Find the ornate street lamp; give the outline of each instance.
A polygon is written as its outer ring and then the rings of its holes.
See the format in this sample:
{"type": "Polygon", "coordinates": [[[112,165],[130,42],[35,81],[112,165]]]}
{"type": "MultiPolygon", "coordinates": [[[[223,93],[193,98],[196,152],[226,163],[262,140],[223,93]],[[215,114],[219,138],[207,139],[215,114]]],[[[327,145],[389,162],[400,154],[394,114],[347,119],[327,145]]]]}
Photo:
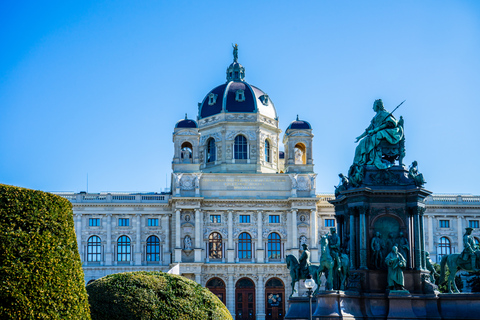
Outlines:
{"type": "Polygon", "coordinates": [[[308,275],[306,280],[303,282],[307,290],[308,288],[309,307],[309,320],[312,320],[312,302],[313,292],[312,290],[315,285],[315,281],[313,280],[311,275],[308,275]]]}

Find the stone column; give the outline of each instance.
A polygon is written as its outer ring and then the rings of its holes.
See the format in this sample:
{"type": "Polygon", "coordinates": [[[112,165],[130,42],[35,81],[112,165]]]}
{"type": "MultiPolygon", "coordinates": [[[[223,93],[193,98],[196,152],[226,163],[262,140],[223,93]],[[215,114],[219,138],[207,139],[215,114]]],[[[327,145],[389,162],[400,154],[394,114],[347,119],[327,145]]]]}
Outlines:
{"type": "Polygon", "coordinates": [[[414,250],[414,263],[413,268],[416,270],[421,270],[421,255],[420,234],[419,212],[420,208],[417,207],[413,207],[415,208],[412,208],[413,212],[413,222],[414,250]]]}
{"type": "Polygon", "coordinates": [[[425,230],[424,225],[425,227],[424,220],[424,216],[425,208],[421,208],[419,218],[420,225],[421,247],[421,265],[423,270],[426,270],[426,259],[425,254],[426,250],[425,245],[425,230]]]}
{"type": "Polygon", "coordinates": [[[359,268],[362,269],[367,269],[367,238],[366,217],[366,211],[369,209],[366,207],[359,207],[360,213],[359,217],[360,219],[360,231],[359,235],[360,249],[360,264],[359,268]]]}
{"type": "Polygon", "coordinates": [[[82,263],[85,264],[87,259],[84,255],[82,241],[82,214],[78,212],[75,216],[75,228],[77,244],[82,263]]]}
{"type": "Polygon", "coordinates": [[[235,318],[235,292],[234,275],[230,273],[229,272],[228,276],[226,292],[226,306],[230,312],[233,318],[235,318]]]}
{"type": "Polygon", "coordinates": [[[202,212],[200,209],[196,209],[195,212],[195,242],[194,257],[194,261],[197,262],[202,262],[202,246],[201,241],[202,233],[201,226],[202,216],[202,212]]]}
{"type": "Polygon", "coordinates": [[[317,227],[318,229],[317,213],[316,209],[311,209],[310,216],[310,229],[311,249],[310,248],[311,256],[311,262],[317,263],[315,262],[319,261],[319,259],[317,247],[318,247],[318,237],[317,239],[318,232],[317,227]]]}
{"type": "Polygon", "coordinates": [[[164,253],[164,256],[162,257],[164,266],[165,265],[169,265],[171,261],[171,257],[170,238],[170,214],[167,214],[163,216],[162,227],[165,231],[164,253]]]}
{"type": "Polygon", "coordinates": [[[257,238],[256,255],[256,259],[258,263],[263,263],[264,261],[263,237],[262,226],[262,210],[257,210],[257,234],[258,234],[257,238]]]}
{"type": "Polygon", "coordinates": [[[349,218],[350,222],[350,240],[349,244],[350,248],[350,267],[353,269],[357,268],[356,267],[356,249],[355,251],[357,239],[355,231],[356,226],[355,222],[355,218],[354,211],[350,210],[349,218]]]}
{"type": "Polygon", "coordinates": [[[181,209],[177,209],[175,215],[175,254],[174,261],[178,263],[181,262],[182,253],[181,242],[181,217],[180,212],[181,214],[181,209]]]}
{"type": "Polygon", "coordinates": [[[436,252],[434,252],[435,247],[434,247],[433,228],[433,221],[434,217],[432,216],[425,216],[427,217],[427,221],[428,239],[428,245],[429,243],[428,250],[429,252],[431,257],[434,258],[435,255],[435,259],[434,259],[436,262],[436,252]]]}
{"type": "Polygon", "coordinates": [[[463,235],[465,231],[463,225],[463,223],[464,217],[459,215],[457,217],[457,231],[458,253],[460,253],[462,252],[464,248],[463,243],[463,235]]]}
{"type": "Polygon", "coordinates": [[[298,255],[298,246],[299,244],[297,232],[298,228],[297,223],[297,211],[296,209],[292,209],[291,212],[291,220],[292,226],[291,224],[292,232],[292,245],[293,253],[298,255]]]}
{"type": "Polygon", "coordinates": [[[195,282],[196,282],[201,285],[202,285],[201,280],[201,274],[199,273],[195,273],[195,282]]]}
{"type": "Polygon", "coordinates": [[[142,265],[142,258],[141,237],[141,214],[137,213],[136,215],[135,213],[136,234],[136,242],[134,254],[134,264],[137,265],[142,265]]]}
{"type": "Polygon", "coordinates": [[[112,265],[113,260],[112,245],[111,236],[112,238],[112,216],[111,212],[106,214],[107,220],[107,226],[106,224],[107,229],[105,257],[105,265],[109,266],[112,265]]]}
{"type": "Polygon", "coordinates": [[[287,216],[286,222],[287,228],[287,237],[286,246],[285,251],[286,249],[285,255],[292,254],[292,250],[291,249],[293,246],[293,235],[290,227],[290,230],[288,230],[288,227],[292,225],[292,214],[293,213],[289,212],[285,215],[287,216]]]}
{"type": "Polygon", "coordinates": [[[259,274],[258,277],[258,281],[256,287],[257,290],[256,295],[257,306],[256,311],[256,319],[259,320],[265,320],[265,315],[266,317],[265,310],[265,288],[263,274],[259,274]]]}
{"type": "Polygon", "coordinates": [[[227,232],[228,230],[228,235],[227,254],[227,262],[230,263],[234,263],[235,261],[235,251],[233,239],[233,214],[232,210],[228,210],[228,220],[227,218],[228,227],[227,232]]]}

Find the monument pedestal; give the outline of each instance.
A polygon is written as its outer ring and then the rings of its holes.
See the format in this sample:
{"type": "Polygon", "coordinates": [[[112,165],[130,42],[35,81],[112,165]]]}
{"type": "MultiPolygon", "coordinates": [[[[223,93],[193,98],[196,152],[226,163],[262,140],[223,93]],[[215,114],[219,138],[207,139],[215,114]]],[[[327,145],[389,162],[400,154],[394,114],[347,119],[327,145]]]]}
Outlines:
{"type": "Polygon", "coordinates": [[[403,291],[391,290],[388,295],[388,314],[387,319],[392,320],[415,319],[418,317],[413,313],[412,305],[412,300],[411,302],[412,297],[408,291],[403,291]]]}

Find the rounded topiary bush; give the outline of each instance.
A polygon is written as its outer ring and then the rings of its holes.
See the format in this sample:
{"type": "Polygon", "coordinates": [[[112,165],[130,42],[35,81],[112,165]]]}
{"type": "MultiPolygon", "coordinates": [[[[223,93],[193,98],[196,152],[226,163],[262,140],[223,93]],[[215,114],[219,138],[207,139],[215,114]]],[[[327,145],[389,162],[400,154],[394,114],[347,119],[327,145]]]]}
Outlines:
{"type": "Polygon", "coordinates": [[[84,276],[78,251],[74,228],[72,207],[69,201],[61,197],[48,193],[0,184],[0,319],[90,319],[88,300],[84,283],[84,276]]]}
{"type": "Polygon", "coordinates": [[[89,298],[92,320],[113,320],[117,319],[128,320],[145,319],[159,320],[182,319],[187,320],[202,319],[232,319],[228,310],[218,298],[208,290],[195,282],[180,276],[159,272],[138,271],[108,275],[91,283],[87,287],[89,298]]]}

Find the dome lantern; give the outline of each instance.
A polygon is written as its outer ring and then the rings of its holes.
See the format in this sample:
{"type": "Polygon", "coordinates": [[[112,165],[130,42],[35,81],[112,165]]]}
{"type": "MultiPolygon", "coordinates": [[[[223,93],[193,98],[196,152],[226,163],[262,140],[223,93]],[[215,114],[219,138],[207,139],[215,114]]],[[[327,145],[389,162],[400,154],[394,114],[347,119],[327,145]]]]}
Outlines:
{"type": "Polygon", "coordinates": [[[227,68],[226,72],[226,76],[227,82],[232,81],[244,81],[245,77],[245,69],[242,65],[238,63],[238,46],[236,43],[233,47],[233,54],[234,60],[232,64],[227,68]]]}

